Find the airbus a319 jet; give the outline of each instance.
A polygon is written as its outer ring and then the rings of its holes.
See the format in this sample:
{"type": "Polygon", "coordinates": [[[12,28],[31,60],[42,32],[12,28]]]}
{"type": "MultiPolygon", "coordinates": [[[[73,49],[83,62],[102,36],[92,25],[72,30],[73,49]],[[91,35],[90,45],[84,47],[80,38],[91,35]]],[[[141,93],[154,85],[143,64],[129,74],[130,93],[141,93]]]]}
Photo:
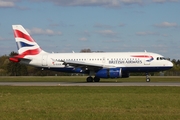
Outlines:
{"type": "Polygon", "coordinates": [[[146,76],[146,81],[150,83],[150,79],[148,73],[151,72],[155,72],[167,70],[173,67],[173,65],[169,60],[165,59],[162,55],[154,53],[148,52],[118,52],[84,53],[50,53],[46,52],[40,48],[40,47],[30,35],[23,27],[22,25],[12,25],[13,31],[14,31],[14,35],[18,50],[18,55],[9,58],[10,61],[15,62],[19,62],[25,64],[30,65],[44,69],[46,69],[63,72],[76,73],[80,73],[87,74],[88,76],[86,80],[88,82],[99,82],[101,77],[102,78],[125,78],[129,77],[129,73],[136,72],[143,72],[147,73],[146,76]]]}

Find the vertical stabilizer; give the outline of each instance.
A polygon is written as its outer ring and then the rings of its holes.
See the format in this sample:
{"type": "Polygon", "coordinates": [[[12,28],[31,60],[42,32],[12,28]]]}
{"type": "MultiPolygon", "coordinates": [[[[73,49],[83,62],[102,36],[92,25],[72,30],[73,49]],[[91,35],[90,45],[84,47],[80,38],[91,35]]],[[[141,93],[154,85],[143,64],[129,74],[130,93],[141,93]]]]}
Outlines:
{"type": "Polygon", "coordinates": [[[20,62],[21,59],[29,59],[29,57],[34,57],[32,56],[37,55],[41,53],[47,53],[43,51],[40,47],[33,39],[29,34],[23,27],[22,25],[12,25],[13,30],[15,39],[17,45],[18,51],[18,55],[14,56],[9,58],[10,61],[16,62],[20,62]],[[27,55],[28,57],[28,58],[26,57],[27,55]]]}
{"type": "Polygon", "coordinates": [[[34,40],[30,35],[23,27],[22,25],[12,25],[13,31],[14,31],[14,35],[18,50],[19,55],[21,55],[23,57],[27,55],[36,55],[42,52],[44,52],[40,47],[34,40]]]}

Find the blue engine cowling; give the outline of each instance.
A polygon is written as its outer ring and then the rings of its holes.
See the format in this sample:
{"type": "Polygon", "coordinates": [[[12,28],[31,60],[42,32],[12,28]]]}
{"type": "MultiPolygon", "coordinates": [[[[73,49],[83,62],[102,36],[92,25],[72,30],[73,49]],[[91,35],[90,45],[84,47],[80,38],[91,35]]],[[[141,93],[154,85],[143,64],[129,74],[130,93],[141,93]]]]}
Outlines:
{"type": "Polygon", "coordinates": [[[122,77],[122,75],[121,68],[110,68],[106,69],[102,69],[98,71],[97,71],[95,76],[101,78],[117,78],[122,77]]]}

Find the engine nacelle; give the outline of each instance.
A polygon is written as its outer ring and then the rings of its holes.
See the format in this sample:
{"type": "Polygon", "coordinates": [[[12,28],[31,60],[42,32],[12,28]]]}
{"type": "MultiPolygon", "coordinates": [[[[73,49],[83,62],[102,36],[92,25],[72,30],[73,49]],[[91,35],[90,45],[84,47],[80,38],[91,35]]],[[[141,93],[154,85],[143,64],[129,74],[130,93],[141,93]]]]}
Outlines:
{"type": "Polygon", "coordinates": [[[95,73],[97,74],[94,76],[101,78],[117,78],[122,77],[121,68],[111,68],[107,69],[102,69],[95,73]]]}

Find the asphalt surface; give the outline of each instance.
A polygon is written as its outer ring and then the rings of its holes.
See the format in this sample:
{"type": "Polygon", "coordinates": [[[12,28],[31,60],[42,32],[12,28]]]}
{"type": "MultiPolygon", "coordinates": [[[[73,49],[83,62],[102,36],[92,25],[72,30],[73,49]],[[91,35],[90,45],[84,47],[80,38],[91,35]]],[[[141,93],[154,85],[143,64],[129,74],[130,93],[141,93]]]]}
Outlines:
{"type": "Polygon", "coordinates": [[[130,82],[114,83],[116,82],[108,83],[100,83],[102,82],[96,83],[88,83],[72,82],[0,82],[0,86],[180,86],[180,82],[130,82]]]}

